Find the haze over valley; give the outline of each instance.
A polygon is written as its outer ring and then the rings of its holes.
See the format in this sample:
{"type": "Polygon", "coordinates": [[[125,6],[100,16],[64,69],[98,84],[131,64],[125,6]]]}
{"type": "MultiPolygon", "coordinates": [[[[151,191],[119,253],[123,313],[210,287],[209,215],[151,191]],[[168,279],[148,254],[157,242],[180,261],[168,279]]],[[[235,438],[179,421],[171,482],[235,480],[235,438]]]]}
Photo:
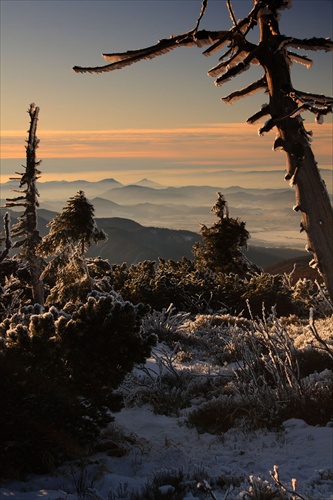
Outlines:
{"type": "MultiPolygon", "coordinates": [[[[89,250],[91,256],[99,255],[115,263],[128,262],[138,262],[145,259],[155,260],[159,257],[179,259],[183,256],[192,258],[192,245],[199,239],[200,224],[212,225],[217,219],[210,211],[217,198],[217,192],[221,192],[227,200],[231,217],[237,217],[246,222],[246,227],[250,233],[248,257],[258,264],[263,266],[294,256],[305,255],[305,237],[299,230],[300,216],[292,210],[294,203],[294,191],[286,185],[286,189],[273,189],[247,188],[236,186],[225,188],[218,186],[199,186],[167,187],[145,178],[133,184],[125,185],[112,178],[94,182],[84,180],[39,182],[38,186],[40,194],[39,223],[41,234],[46,234],[46,223],[62,210],[68,199],[80,190],[84,191],[89,201],[93,204],[98,225],[108,234],[108,240],[89,250]]],[[[17,189],[17,181],[13,180],[2,185],[1,196],[1,205],[5,204],[5,199],[16,196],[12,189],[17,189]]]]}

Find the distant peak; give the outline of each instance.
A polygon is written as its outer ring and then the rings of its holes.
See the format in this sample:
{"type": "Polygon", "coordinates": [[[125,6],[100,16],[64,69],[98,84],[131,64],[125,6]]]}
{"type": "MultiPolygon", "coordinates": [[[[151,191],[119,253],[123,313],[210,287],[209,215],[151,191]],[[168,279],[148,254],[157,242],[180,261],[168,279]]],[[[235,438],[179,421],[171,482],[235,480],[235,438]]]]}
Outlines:
{"type": "Polygon", "coordinates": [[[120,184],[120,182],[119,182],[113,178],[107,178],[103,179],[97,182],[111,182],[120,184]]]}
{"type": "Polygon", "coordinates": [[[147,178],[144,178],[132,184],[133,185],[147,187],[161,188],[164,187],[160,184],[147,178]]]}

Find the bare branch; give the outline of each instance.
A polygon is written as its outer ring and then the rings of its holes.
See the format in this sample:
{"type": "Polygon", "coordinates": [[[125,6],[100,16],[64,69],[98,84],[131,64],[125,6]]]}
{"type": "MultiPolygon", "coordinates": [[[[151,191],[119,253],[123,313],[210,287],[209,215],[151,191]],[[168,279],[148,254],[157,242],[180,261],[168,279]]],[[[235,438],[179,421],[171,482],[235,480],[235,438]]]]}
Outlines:
{"type": "Polygon", "coordinates": [[[199,27],[200,22],[204,14],[207,7],[208,1],[209,0],[202,0],[201,10],[198,20],[197,18],[196,26],[194,30],[197,31],[199,27]]]}
{"type": "Polygon", "coordinates": [[[268,104],[266,105],[264,105],[260,111],[248,118],[247,123],[252,124],[264,117],[270,114],[270,108],[268,104]]]}
{"type": "MultiPolygon", "coordinates": [[[[237,29],[234,27],[227,32],[226,31],[223,37],[222,37],[210,47],[203,52],[203,55],[209,56],[221,49],[229,40],[234,42],[235,38],[238,34],[240,32],[243,38],[248,31],[252,26],[253,22],[252,19],[246,18],[241,21],[237,24],[237,29]]],[[[223,55],[220,59],[223,59],[223,55]]],[[[249,44],[249,42],[246,43],[249,44]]]]}
{"type": "Polygon", "coordinates": [[[299,63],[307,67],[308,68],[312,67],[313,63],[313,61],[309,58],[306,56],[302,56],[298,54],[291,52],[288,51],[287,54],[289,58],[291,61],[299,63]]]}
{"type": "Polygon", "coordinates": [[[225,34],[210,47],[203,52],[203,55],[208,56],[212,55],[214,53],[222,48],[226,43],[232,39],[233,35],[232,30],[225,32],[225,34]]]}
{"type": "Polygon", "coordinates": [[[288,46],[293,47],[299,49],[304,49],[316,51],[321,50],[328,52],[333,50],[333,41],[328,38],[320,38],[314,37],[307,39],[299,39],[291,37],[284,41],[284,46],[288,46]]]}
{"type": "Polygon", "coordinates": [[[263,137],[264,133],[268,132],[276,125],[277,121],[276,119],[270,118],[264,125],[264,126],[259,128],[258,133],[261,137],[262,135],[263,137]]]}
{"type": "Polygon", "coordinates": [[[298,105],[297,109],[289,116],[293,117],[302,112],[307,110],[311,112],[316,115],[316,121],[321,124],[324,116],[333,111],[333,98],[322,95],[306,93],[301,91],[294,90],[290,92],[289,91],[288,96],[295,101],[298,105]]]}
{"type": "Polygon", "coordinates": [[[226,71],[223,75],[218,78],[214,82],[216,86],[221,86],[235,76],[249,69],[251,64],[257,64],[257,59],[256,59],[259,48],[257,46],[243,61],[232,67],[226,71]]]}
{"type": "Polygon", "coordinates": [[[210,69],[207,74],[213,77],[218,75],[222,73],[224,69],[229,69],[234,66],[240,61],[248,55],[248,52],[241,49],[238,49],[237,51],[233,53],[231,57],[227,60],[223,62],[221,62],[217,65],[210,69]]]}
{"type": "Polygon", "coordinates": [[[169,39],[162,39],[155,45],[142,49],[120,53],[103,54],[103,57],[107,60],[112,62],[112,64],[96,67],[84,67],[74,66],[73,70],[78,73],[104,73],[120,69],[145,59],[152,59],[168,52],[182,46],[201,46],[209,44],[223,36],[227,32],[223,31],[210,31],[202,30],[195,33],[191,32],[175,36],[169,39]]]}
{"type": "Polygon", "coordinates": [[[266,78],[264,75],[262,78],[246,87],[237,91],[235,91],[228,95],[224,97],[222,97],[222,101],[229,104],[232,104],[237,100],[241,98],[246,97],[259,91],[263,89],[267,90],[267,85],[266,78]]]}
{"type": "Polygon", "coordinates": [[[233,23],[235,28],[242,37],[244,37],[244,35],[241,30],[236,20],[231,3],[231,0],[227,0],[227,5],[230,17],[233,23]]]}
{"type": "Polygon", "coordinates": [[[322,94],[319,94],[309,93],[302,91],[294,89],[294,93],[297,98],[303,102],[313,101],[312,102],[317,104],[320,104],[325,105],[323,106],[329,105],[333,105],[333,97],[326,96],[322,94]]]}
{"type": "Polygon", "coordinates": [[[25,207],[28,205],[25,203],[20,203],[12,202],[8,202],[10,203],[6,203],[6,208],[16,207],[19,206],[25,207]]]}
{"type": "Polygon", "coordinates": [[[242,73],[246,71],[250,68],[250,63],[247,63],[247,64],[243,61],[238,64],[238,65],[231,68],[214,82],[216,86],[220,86],[229,81],[229,80],[237,75],[242,73]]]}
{"type": "Polygon", "coordinates": [[[227,6],[229,13],[231,19],[235,27],[237,26],[237,22],[235,17],[231,3],[231,0],[227,0],[227,6]]]}
{"type": "Polygon", "coordinates": [[[256,18],[258,13],[261,8],[261,2],[257,2],[248,15],[240,21],[238,23],[234,21],[236,25],[228,31],[223,38],[222,38],[215,43],[205,51],[202,54],[206,56],[209,56],[220,49],[230,40],[234,40],[236,34],[241,35],[243,39],[248,32],[257,22],[256,18]]]}
{"type": "MultiPolygon", "coordinates": [[[[26,200],[26,196],[17,196],[19,197],[11,198],[6,198],[6,203],[7,201],[10,202],[14,202],[24,200],[26,200]]],[[[6,205],[7,207],[7,202],[6,205]]]]}

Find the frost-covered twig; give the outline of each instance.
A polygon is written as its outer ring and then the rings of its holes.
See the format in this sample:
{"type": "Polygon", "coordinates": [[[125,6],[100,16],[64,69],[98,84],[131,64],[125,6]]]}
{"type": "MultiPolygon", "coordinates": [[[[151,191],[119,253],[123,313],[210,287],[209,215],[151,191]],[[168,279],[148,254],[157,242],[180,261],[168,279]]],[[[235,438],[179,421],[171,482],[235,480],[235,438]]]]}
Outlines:
{"type": "Polygon", "coordinates": [[[291,395],[303,398],[303,393],[298,364],[293,343],[288,334],[285,327],[277,317],[275,309],[272,307],[272,313],[267,319],[263,307],[263,319],[254,319],[250,309],[251,320],[251,324],[246,337],[240,338],[236,344],[241,362],[238,363],[238,369],[235,373],[237,378],[245,383],[248,387],[251,386],[253,391],[264,395],[267,383],[267,373],[273,378],[275,390],[279,396],[279,400],[290,399],[291,395]]]}
{"type": "MultiPolygon", "coordinates": [[[[189,313],[180,313],[174,314],[175,308],[171,302],[168,308],[163,308],[161,312],[155,310],[151,313],[146,315],[142,323],[143,329],[147,332],[153,332],[158,335],[159,333],[163,336],[176,333],[181,326],[184,322],[190,315],[189,313]]],[[[168,340],[166,339],[162,338],[159,340],[168,340]]]]}
{"type": "Polygon", "coordinates": [[[267,85],[266,78],[264,75],[262,78],[242,89],[235,91],[230,94],[226,96],[222,97],[222,101],[226,103],[231,104],[237,100],[243,97],[247,97],[259,91],[264,89],[267,90],[267,85]]]}
{"type": "Polygon", "coordinates": [[[202,484],[200,481],[197,485],[197,488],[200,490],[207,492],[210,496],[212,498],[215,500],[217,500],[217,498],[214,493],[212,488],[208,482],[207,480],[203,480],[202,484]]]}
{"type": "Polygon", "coordinates": [[[333,303],[329,300],[322,287],[318,282],[319,281],[315,280],[316,285],[317,285],[320,296],[321,296],[325,303],[328,307],[330,309],[333,311],[333,303]]]}
{"type": "Polygon", "coordinates": [[[272,471],[270,471],[270,475],[276,484],[284,491],[292,495],[292,500],[296,500],[298,498],[302,500],[310,500],[299,494],[296,490],[297,485],[297,481],[296,479],[292,479],[292,491],[288,488],[281,482],[279,477],[278,466],[274,465],[273,469],[273,473],[272,471]]]}
{"type": "Polygon", "coordinates": [[[201,20],[203,17],[205,13],[207,7],[208,1],[209,0],[202,0],[201,9],[199,16],[197,20],[196,25],[194,29],[196,31],[198,30],[201,20]]]}
{"type": "Polygon", "coordinates": [[[321,344],[323,350],[325,350],[329,355],[333,360],[333,350],[325,341],[320,335],[315,325],[314,318],[314,312],[313,308],[310,308],[309,324],[308,327],[312,334],[319,344],[321,344]]]}
{"type": "Polygon", "coordinates": [[[154,348],[152,352],[152,356],[156,363],[159,368],[160,376],[162,375],[164,369],[165,369],[178,379],[180,378],[178,371],[174,368],[174,363],[177,357],[177,352],[179,348],[179,343],[177,343],[171,351],[163,347],[164,346],[154,348]]]}

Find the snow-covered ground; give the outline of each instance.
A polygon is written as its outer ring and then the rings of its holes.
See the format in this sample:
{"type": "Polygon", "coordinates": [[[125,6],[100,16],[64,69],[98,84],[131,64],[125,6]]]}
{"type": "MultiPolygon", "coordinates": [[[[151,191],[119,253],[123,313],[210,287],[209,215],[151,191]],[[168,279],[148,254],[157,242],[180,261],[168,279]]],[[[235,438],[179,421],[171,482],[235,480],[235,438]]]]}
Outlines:
{"type": "MultiPolygon", "coordinates": [[[[269,471],[278,464],[281,482],[291,489],[291,479],[296,478],[298,482],[298,491],[312,499],[333,500],[333,450],[332,445],[333,431],[332,427],[313,427],[306,424],[303,420],[291,419],[285,422],[282,431],[277,433],[264,430],[249,432],[233,429],[228,431],[221,437],[208,434],[200,434],[194,429],[188,428],[184,423],[184,417],[169,417],[161,415],[155,415],[149,407],[123,409],[116,417],[115,425],[119,426],[128,438],[127,453],[120,457],[110,457],[105,452],[92,456],[82,468],[74,472],[68,463],[53,475],[31,478],[26,482],[1,485],[0,498],[24,500],[43,498],[49,500],[86,498],[99,499],[116,498],[131,498],[124,493],[140,489],[152,475],[166,469],[174,471],[182,468],[184,475],[199,483],[207,477],[217,499],[234,499],[241,498],[241,492],[248,489],[249,485],[248,479],[250,475],[270,480],[269,471]],[[80,481],[85,487],[85,497],[77,491],[80,481]],[[223,482],[227,485],[223,489],[212,485],[223,482]]],[[[195,498],[192,493],[183,498],[195,498]]],[[[204,497],[196,498],[211,498],[207,492],[204,497]]]]}
{"type": "MultiPolygon", "coordinates": [[[[287,419],[280,430],[272,432],[266,429],[250,430],[245,424],[218,435],[200,432],[187,424],[187,415],[194,407],[177,410],[174,415],[168,416],[154,413],[152,406],[145,404],[141,406],[127,406],[115,415],[115,421],[105,433],[103,442],[105,447],[87,459],[73,463],[66,463],[52,474],[45,476],[33,476],[21,482],[0,482],[0,499],[31,500],[35,499],[56,500],[64,499],[69,500],[152,500],[168,499],[183,500],[199,499],[234,500],[240,499],[267,500],[281,499],[280,493],[264,496],[250,496],[251,483],[264,487],[267,482],[276,488],[270,473],[278,465],[280,483],[292,490],[292,480],[296,479],[298,496],[287,495],[282,498],[302,498],[306,500],[333,500],[333,421],[322,427],[308,425],[303,419],[287,419]],[[170,496],[173,489],[169,479],[182,473],[185,492],[180,496],[170,496]],[[158,496],[147,496],[142,492],[153,483],[154,478],[159,478],[158,496]]],[[[153,379],[169,368],[165,364],[165,358],[172,359],[174,352],[157,346],[145,366],[153,379]]],[[[192,366],[201,376],[205,369],[215,376],[214,366],[198,364],[196,360],[192,366]]],[[[230,366],[220,367],[220,374],[227,376],[230,366]]],[[[185,314],[180,319],[184,325],[188,320],[185,314]]],[[[182,368],[176,361],[173,366],[178,370],[182,368]]],[[[146,373],[135,369],[135,376],[146,373]]],[[[189,369],[189,363],[183,362],[183,368],[189,369]]],[[[130,383],[132,394],[137,389],[130,383]]]]}

